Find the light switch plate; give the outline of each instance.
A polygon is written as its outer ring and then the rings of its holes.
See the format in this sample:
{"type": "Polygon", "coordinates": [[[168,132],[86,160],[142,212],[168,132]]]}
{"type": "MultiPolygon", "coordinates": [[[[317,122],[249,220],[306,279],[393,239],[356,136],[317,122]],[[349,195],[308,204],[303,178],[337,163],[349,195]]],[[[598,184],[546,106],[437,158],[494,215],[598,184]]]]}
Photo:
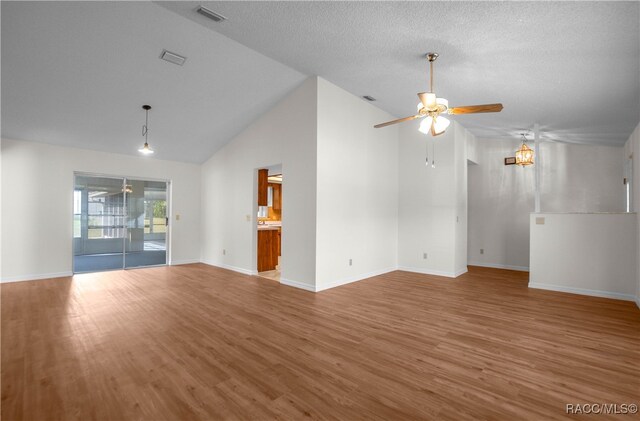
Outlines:
{"type": "Polygon", "coordinates": [[[180,214],[176,214],[175,218],[176,216],[176,220],[180,220],[180,214]]]}
{"type": "Polygon", "coordinates": [[[545,223],[545,217],[536,217],[536,225],[544,225],[545,223]]]}

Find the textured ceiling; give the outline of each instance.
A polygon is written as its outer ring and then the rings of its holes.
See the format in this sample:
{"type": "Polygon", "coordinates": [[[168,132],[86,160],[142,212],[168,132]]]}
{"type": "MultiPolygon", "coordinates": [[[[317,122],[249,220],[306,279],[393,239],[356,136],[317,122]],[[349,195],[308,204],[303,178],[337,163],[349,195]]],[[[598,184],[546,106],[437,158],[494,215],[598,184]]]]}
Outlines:
{"type": "Polygon", "coordinates": [[[2,137],[29,140],[134,155],[142,144],[141,127],[144,122],[143,104],[150,103],[149,143],[156,151],[154,158],[201,163],[304,80],[306,76],[217,33],[194,23],[150,2],[2,2],[2,137]],[[182,68],[158,59],[164,48],[188,57],[182,68]]]}
{"type": "Polygon", "coordinates": [[[547,138],[568,142],[585,142],[622,145],[640,119],[640,15],[639,2],[206,2],[207,6],[229,18],[218,25],[195,13],[195,2],[2,2],[2,136],[135,155],[142,142],[143,103],[151,103],[149,142],[158,152],[152,157],[191,162],[202,162],[302,82],[307,75],[319,75],[357,95],[370,95],[378,99],[376,105],[398,116],[412,114],[418,101],[415,93],[426,90],[424,52],[436,50],[441,54],[436,66],[435,91],[454,105],[503,102],[503,113],[454,117],[480,137],[504,137],[539,122],[547,138]],[[163,48],[188,56],[183,68],[158,59],[163,48]]]}
{"type": "Polygon", "coordinates": [[[424,53],[435,50],[441,54],[436,66],[435,91],[454,105],[502,102],[505,107],[503,113],[455,117],[480,137],[508,137],[539,122],[546,138],[568,142],[582,142],[622,145],[640,120],[640,4],[635,2],[424,2],[201,2],[229,19],[218,25],[194,13],[196,2],[163,2],[159,4],[306,74],[316,74],[357,95],[370,95],[376,98],[379,107],[397,116],[409,115],[416,109],[417,92],[426,90],[424,53]]]}

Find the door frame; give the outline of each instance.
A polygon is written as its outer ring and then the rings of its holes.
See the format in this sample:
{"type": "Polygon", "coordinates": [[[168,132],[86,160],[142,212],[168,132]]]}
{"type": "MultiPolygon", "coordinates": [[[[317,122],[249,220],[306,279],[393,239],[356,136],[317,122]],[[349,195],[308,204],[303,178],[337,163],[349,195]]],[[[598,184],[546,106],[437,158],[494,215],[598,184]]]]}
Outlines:
{"type": "MultiPolygon", "coordinates": [[[[123,179],[123,188],[125,188],[128,179],[140,181],[147,181],[162,182],[166,183],[167,205],[167,217],[169,221],[167,228],[165,239],[166,255],[165,264],[144,266],[140,267],[133,267],[127,268],[125,263],[126,253],[126,242],[128,230],[128,215],[124,215],[124,227],[125,235],[123,238],[123,263],[121,268],[105,270],[104,271],[119,270],[126,270],[143,268],[167,266],[171,265],[171,249],[172,227],[173,225],[171,216],[172,214],[172,183],[170,179],[165,179],[149,177],[115,175],[113,174],[99,173],[80,171],[73,171],[72,178],[72,192],[75,191],[75,182],[76,176],[95,177],[117,179],[123,179]]],[[[93,272],[75,272],[74,267],[75,254],[73,247],[74,231],[73,217],[74,219],[73,209],[73,192],[72,197],[71,217],[72,219],[71,229],[72,247],[71,254],[72,258],[71,267],[72,274],[81,273],[95,273],[93,272]]],[[[124,196],[124,206],[126,206],[126,193],[124,196]]]]}
{"type": "MultiPolygon", "coordinates": [[[[251,257],[251,269],[249,272],[250,275],[258,275],[258,253],[257,249],[258,245],[258,235],[257,231],[258,221],[258,206],[257,202],[258,192],[258,171],[261,169],[267,169],[270,171],[279,171],[283,178],[281,185],[283,188],[285,177],[285,167],[283,163],[276,163],[278,164],[264,165],[255,167],[252,172],[253,176],[251,201],[252,205],[252,214],[247,216],[247,221],[252,222],[251,247],[252,252],[251,257]]],[[[280,272],[282,273],[283,264],[284,260],[284,256],[281,255],[280,272]]],[[[281,225],[283,224],[284,216],[284,212],[282,212],[281,218],[281,225]]]]}

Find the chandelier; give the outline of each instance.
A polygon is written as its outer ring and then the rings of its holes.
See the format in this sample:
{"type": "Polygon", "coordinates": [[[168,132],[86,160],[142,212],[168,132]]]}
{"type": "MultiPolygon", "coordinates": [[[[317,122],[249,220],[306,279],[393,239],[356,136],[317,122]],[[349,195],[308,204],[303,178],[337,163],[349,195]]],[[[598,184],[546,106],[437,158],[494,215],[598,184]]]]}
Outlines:
{"type": "Polygon", "coordinates": [[[526,143],[527,139],[524,133],[522,133],[522,143],[519,149],[515,152],[516,164],[523,167],[535,164],[534,163],[534,152],[526,143]]]}

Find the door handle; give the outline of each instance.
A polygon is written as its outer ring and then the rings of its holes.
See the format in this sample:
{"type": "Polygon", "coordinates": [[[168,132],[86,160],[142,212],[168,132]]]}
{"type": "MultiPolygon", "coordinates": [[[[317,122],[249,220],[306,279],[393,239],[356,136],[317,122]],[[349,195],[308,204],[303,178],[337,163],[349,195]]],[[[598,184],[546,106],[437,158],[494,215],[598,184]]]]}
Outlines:
{"type": "Polygon", "coordinates": [[[169,224],[169,218],[167,215],[165,218],[165,226],[168,226],[169,224]]]}

